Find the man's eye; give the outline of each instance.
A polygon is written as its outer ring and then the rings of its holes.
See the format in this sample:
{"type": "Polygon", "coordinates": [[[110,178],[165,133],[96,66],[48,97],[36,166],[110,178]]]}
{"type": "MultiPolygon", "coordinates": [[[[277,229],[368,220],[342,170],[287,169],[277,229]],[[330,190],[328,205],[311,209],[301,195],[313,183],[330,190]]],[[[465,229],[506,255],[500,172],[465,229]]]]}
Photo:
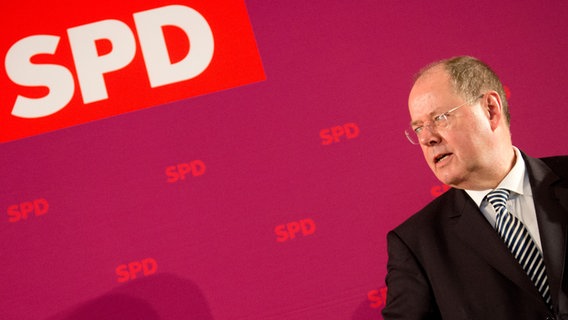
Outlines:
{"type": "Polygon", "coordinates": [[[447,115],[446,114],[443,114],[439,115],[433,118],[434,123],[435,122],[438,122],[443,121],[447,119],[447,115]]]}
{"type": "Polygon", "coordinates": [[[415,133],[418,134],[423,130],[423,126],[417,126],[419,127],[415,127],[414,130],[415,133]]]}

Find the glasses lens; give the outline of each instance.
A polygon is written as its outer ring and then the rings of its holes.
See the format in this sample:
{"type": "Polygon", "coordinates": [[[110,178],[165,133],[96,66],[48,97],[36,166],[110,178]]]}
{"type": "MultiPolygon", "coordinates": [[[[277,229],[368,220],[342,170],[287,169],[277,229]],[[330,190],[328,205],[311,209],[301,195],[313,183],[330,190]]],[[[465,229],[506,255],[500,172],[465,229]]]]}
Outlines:
{"type": "Polygon", "coordinates": [[[434,119],[435,126],[438,128],[446,128],[449,126],[449,122],[448,118],[446,114],[441,114],[443,115],[440,115],[434,119]]]}
{"type": "Polygon", "coordinates": [[[419,139],[416,133],[412,128],[413,127],[410,127],[405,130],[405,135],[409,141],[411,143],[415,145],[419,143],[419,139]]]}

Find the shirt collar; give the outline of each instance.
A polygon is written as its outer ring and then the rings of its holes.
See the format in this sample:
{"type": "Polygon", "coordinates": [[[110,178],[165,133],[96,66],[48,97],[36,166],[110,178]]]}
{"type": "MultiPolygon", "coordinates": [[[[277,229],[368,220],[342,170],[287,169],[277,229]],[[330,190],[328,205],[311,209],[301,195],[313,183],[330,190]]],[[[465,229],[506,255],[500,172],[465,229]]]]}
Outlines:
{"type": "MultiPolygon", "coordinates": [[[[524,194],[524,181],[525,177],[526,167],[524,160],[518,148],[513,147],[516,155],[516,160],[514,166],[501,182],[499,184],[497,188],[502,188],[510,190],[514,194],[524,194]]],[[[486,190],[465,190],[474,201],[478,207],[480,207],[485,197],[492,189],[488,189],[486,190]]]]}

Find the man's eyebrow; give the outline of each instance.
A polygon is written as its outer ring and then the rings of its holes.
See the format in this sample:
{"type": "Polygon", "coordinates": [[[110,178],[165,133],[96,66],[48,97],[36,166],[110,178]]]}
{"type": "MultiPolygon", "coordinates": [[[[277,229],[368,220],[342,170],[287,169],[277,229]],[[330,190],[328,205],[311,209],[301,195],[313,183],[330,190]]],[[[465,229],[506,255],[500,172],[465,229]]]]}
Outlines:
{"type": "MultiPolygon", "coordinates": [[[[444,113],[445,112],[439,112],[437,107],[436,109],[432,111],[429,113],[428,114],[430,120],[433,120],[434,118],[435,117],[444,113]]],[[[421,124],[425,121],[419,120],[411,120],[410,125],[414,125],[421,124]]]]}

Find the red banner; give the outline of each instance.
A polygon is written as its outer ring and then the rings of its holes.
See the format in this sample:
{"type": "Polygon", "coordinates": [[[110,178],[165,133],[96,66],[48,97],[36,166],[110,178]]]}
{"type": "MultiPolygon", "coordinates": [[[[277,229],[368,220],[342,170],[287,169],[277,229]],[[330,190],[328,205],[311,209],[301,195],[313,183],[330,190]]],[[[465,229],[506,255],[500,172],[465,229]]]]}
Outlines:
{"type": "Polygon", "coordinates": [[[244,1],[226,0],[212,2],[187,0],[174,3],[166,1],[146,1],[142,4],[104,0],[90,3],[78,2],[47,2],[29,0],[12,4],[10,19],[1,20],[3,35],[0,40],[0,52],[4,62],[0,75],[0,142],[5,142],[161,104],[263,80],[265,77],[244,1]]]}

